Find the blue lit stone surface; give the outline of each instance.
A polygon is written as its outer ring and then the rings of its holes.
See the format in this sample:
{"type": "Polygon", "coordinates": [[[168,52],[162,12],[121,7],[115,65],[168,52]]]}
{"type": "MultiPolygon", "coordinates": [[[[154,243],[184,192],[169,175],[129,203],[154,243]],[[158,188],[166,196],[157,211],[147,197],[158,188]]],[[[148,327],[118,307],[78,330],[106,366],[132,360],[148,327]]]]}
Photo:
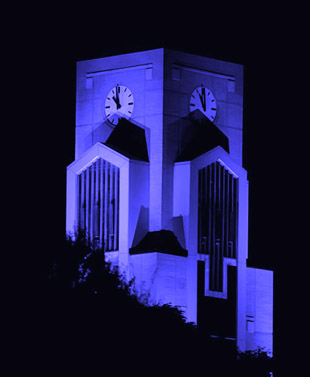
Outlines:
{"type": "MultiPolygon", "coordinates": [[[[119,265],[129,279],[135,276],[138,293],[150,295],[150,302],[170,303],[181,308],[189,321],[197,322],[197,261],[205,261],[205,272],[204,297],[213,297],[219,300],[226,300],[228,292],[227,266],[233,266],[237,270],[236,303],[236,343],[241,350],[265,347],[272,353],[273,271],[260,270],[247,267],[248,247],[248,186],[247,173],[242,165],[243,91],[243,67],[237,64],[165,49],[158,49],[142,52],[77,62],[75,161],[67,167],[67,232],[74,232],[78,224],[78,211],[79,189],[76,177],[99,157],[119,168],[119,203],[109,203],[116,206],[119,224],[119,250],[107,253],[107,258],[119,265]],[[215,162],[221,164],[238,182],[237,198],[238,208],[236,258],[223,258],[223,291],[210,291],[209,286],[210,265],[209,255],[198,253],[198,236],[199,218],[198,214],[199,190],[198,180],[199,170],[215,162]],[[195,89],[203,84],[211,90],[216,99],[217,111],[213,126],[227,139],[229,148],[215,139],[212,147],[201,152],[189,154],[187,159],[180,159],[185,144],[195,151],[195,144],[187,143],[194,115],[190,110],[190,97],[195,89]],[[134,109],[131,116],[119,122],[117,113],[112,124],[105,110],[107,95],[119,85],[129,88],[134,98],[134,109]],[[140,244],[149,232],[171,231],[176,236],[179,246],[187,252],[181,255],[158,250],[134,253],[129,250],[140,244]],[[139,145],[145,145],[142,159],[135,140],[131,138],[120,143],[115,136],[126,123],[139,135],[139,145]]],[[[109,199],[110,191],[116,189],[113,185],[93,185],[97,193],[89,193],[89,197],[109,199]]],[[[94,199],[89,200],[90,215],[94,199]]],[[[204,119],[201,113],[197,118],[204,119]]]]}

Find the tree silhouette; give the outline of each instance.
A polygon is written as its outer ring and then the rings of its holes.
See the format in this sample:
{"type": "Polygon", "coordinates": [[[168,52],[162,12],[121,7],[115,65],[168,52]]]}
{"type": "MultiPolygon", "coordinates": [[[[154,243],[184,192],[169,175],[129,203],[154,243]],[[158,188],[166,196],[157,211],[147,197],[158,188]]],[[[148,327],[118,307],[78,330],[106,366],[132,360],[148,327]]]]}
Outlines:
{"type": "Polygon", "coordinates": [[[106,256],[102,249],[88,241],[84,232],[78,232],[74,238],[67,237],[63,245],[57,249],[50,261],[48,280],[49,293],[47,303],[45,320],[44,345],[48,344],[49,353],[64,356],[65,360],[78,369],[84,362],[87,367],[96,365],[100,368],[111,367],[119,372],[139,371],[145,375],[157,369],[163,375],[173,375],[187,371],[195,376],[203,370],[208,371],[210,376],[236,372],[238,376],[269,376],[273,360],[263,351],[241,353],[231,346],[216,339],[211,338],[192,323],[187,323],[183,314],[179,309],[168,304],[162,305],[150,305],[145,296],[139,297],[136,292],[134,279],[128,282],[117,267],[106,261],[106,256]]]}

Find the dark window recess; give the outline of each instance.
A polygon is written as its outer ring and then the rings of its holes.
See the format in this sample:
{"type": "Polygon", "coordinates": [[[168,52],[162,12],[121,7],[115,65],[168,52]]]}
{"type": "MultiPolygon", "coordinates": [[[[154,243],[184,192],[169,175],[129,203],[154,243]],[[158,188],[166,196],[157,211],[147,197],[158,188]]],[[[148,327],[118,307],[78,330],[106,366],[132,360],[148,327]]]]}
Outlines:
{"type": "Polygon", "coordinates": [[[233,175],[218,162],[215,162],[200,170],[199,170],[198,225],[198,249],[199,253],[210,254],[210,290],[222,291],[223,257],[236,258],[237,224],[238,212],[237,191],[238,181],[233,175]]]}
{"type": "Polygon", "coordinates": [[[237,284],[236,267],[232,266],[227,266],[227,281],[228,285],[227,290],[227,299],[204,296],[205,284],[205,261],[198,261],[197,284],[198,282],[197,297],[197,324],[199,328],[207,334],[225,338],[226,337],[234,339],[236,338],[236,290],[237,284]]]}
{"type": "Polygon", "coordinates": [[[93,241],[104,248],[105,251],[109,251],[118,250],[119,228],[119,168],[102,159],[98,159],[78,175],[78,188],[79,192],[78,199],[78,215],[79,227],[86,231],[87,236],[93,241]]]}

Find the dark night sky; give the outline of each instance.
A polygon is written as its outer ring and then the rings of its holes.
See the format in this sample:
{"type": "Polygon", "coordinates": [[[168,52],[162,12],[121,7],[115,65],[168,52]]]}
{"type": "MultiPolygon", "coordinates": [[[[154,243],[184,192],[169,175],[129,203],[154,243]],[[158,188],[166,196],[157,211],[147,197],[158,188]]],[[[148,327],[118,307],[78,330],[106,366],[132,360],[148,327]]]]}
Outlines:
{"type": "Polygon", "coordinates": [[[263,19],[253,12],[247,16],[228,14],[224,17],[216,17],[197,19],[195,12],[180,16],[171,12],[162,16],[159,9],[149,20],[148,15],[135,16],[123,14],[108,18],[86,13],[78,10],[69,16],[59,15],[45,24],[42,19],[44,34],[36,45],[34,69],[38,84],[36,122],[39,138],[43,139],[42,151],[49,174],[44,175],[46,188],[50,195],[50,200],[44,210],[44,218],[48,229],[53,228],[53,234],[60,235],[65,227],[65,167],[74,160],[75,90],[75,61],[161,47],[166,47],[242,64],[245,68],[244,83],[244,166],[247,170],[250,183],[250,225],[249,254],[252,263],[272,268],[275,264],[280,232],[279,225],[281,195],[279,182],[281,169],[277,169],[282,140],[283,127],[281,123],[280,108],[282,61],[285,60],[282,35],[277,30],[270,15],[263,19]]]}

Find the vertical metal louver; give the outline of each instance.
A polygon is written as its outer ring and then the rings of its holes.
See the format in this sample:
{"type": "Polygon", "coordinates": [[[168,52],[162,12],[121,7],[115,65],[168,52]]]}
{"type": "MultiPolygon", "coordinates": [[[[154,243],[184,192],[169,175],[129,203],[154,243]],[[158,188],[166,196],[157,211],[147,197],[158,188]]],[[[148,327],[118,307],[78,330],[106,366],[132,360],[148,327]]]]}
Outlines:
{"type": "Polygon", "coordinates": [[[78,214],[79,226],[86,231],[87,236],[92,240],[104,248],[105,251],[109,251],[118,250],[119,228],[119,168],[102,159],[98,159],[78,175],[78,186],[79,190],[78,203],[78,214]]]}
{"type": "Polygon", "coordinates": [[[199,171],[199,193],[198,216],[198,252],[210,255],[210,290],[222,291],[223,287],[223,257],[236,258],[237,224],[237,179],[223,166],[219,162],[215,162],[200,170],[199,171]]]}

